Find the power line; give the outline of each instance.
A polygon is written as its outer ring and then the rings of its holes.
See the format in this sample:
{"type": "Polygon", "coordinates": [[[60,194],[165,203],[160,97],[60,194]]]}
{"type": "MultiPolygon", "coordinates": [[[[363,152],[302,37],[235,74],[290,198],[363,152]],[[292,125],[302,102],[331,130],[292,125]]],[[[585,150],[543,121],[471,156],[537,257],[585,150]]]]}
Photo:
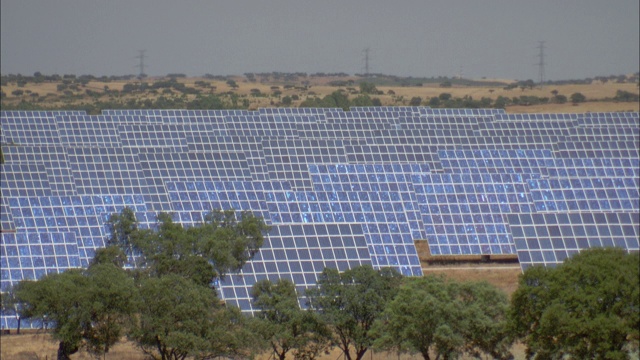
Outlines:
{"type": "Polygon", "coordinates": [[[538,56],[539,60],[537,64],[539,71],[539,86],[542,87],[544,82],[545,72],[544,51],[544,45],[545,41],[539,41],[539,46],[538,44],[537,49],[539,49],[539,53],[538,56]]]}
{"type": "Polygon", "coordinates": [[[365,77],[368,77],[369,75],[369,53],[370,49],[368,47],[363,50],[364,54],[365,68],[365,77]]]}
{"type": "Polygon", "coordinates": [[[144,70],[145,65],[144,62],[145,55],[143,54],[147,51],[145,50],[137,50],[139,51],[139,55],[135,57],[138,59],[139,59],[139,64],[135,66],[135,67],[140,69],[139,78],[143,78],[146,77],[144,70]]]}

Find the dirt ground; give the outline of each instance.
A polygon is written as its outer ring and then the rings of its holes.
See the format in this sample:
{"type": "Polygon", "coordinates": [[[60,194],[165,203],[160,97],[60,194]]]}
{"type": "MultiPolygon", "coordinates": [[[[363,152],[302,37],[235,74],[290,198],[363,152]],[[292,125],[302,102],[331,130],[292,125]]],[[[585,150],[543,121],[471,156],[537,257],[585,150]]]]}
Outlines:
{"type": "MultiPolygon", "coordinates": [[[[0,358],[3,360],[49,360],[56,359],[57,353],[57,344],[52,341],[50,335],[43,333],[34,333],[32,332],[19,335],[4,335],[0,336],[0,358]]],[[[115,345],[102,359],[108,360],[111,359],[142,360],[146,359],[141,351],[140,351],[130,342],[124,341],[115,345]]],[[[405,354],[368,352],[363,359],[370,360],[421,360],[422,356],[405,354]]],[[[338,348],[332,350],[329,354],[323,355],[319,360],[344,360],[344,357],[338,348]]],[[[520,344],[515,344],[512,350],[516,360],[524,359],[524,347],[520,344]]],[[[91,360],[96,359],[83,350],[71,356],[72,360],[91,360]]],[[[257,357],[257,360],[273,360],[269,353],[257,357]]],[[[463,357],[464,360],[472,358],[463,357]]]]}

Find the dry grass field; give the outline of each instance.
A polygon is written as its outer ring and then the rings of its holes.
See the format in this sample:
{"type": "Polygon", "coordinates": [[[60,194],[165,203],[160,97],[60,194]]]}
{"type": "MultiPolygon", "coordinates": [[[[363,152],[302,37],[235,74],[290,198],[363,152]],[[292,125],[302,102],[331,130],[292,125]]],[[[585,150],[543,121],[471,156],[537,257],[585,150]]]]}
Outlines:
{"type": "MultiPolygon", "coordinates": [[[[455,98],[471,97],[476,100],[486,97],[494,100],[501,96],[509,98],[524,96],[553,97],[552,91],[569,98],[574,93],[582,93],[588,101],[582,103],[548,104],[525,106],[508,106],[506,111],[511,113],[554,112],[558,113],[569,112],[580,113],[602,111],[640,111],[640,104],[636,102],[616,102],[611,100],[618,90],[639,94],[639,86],[635,83],[623,83],[594,81],[590,84],[545,85],[544,87],[506,89],[501,86],[468,86],[456,85],[444,88],[434,83],[421,86],[376,86],[381,94],[371,96],[380,99],[382,105],[408,105],[411,98],[420,97],[425,105],[430,98],[438,96],[443,93],[449,93],[455,98]]],[[[175,80],[188,88],[197,89],[203,94],[228,94],[232,93],[249,102],[249,109],[278,106],[284,96],[297,97],[290,106],[296,107],[304,100],[310,97],[321,98],[337,90],[341,90],[353,97],[358,96],[358,83],[366,79],[355,77],[306,77],[290,81],[269,79],[264,81],[248,81],[244,76],[226,77],[236,82],[237,88],[230,87],[225,80],[200,78],[176,78],[175,80]],[[332,81],[351,82],[349,86],[331,86],[332,81]],[[204,88],[197,84],[207,83],[208,87],[204,88]]],[[[136,79],[104,82],[93,80],[68,93],[75,96],[65,97],[57,88],[62,82],[28,83],[22,86],[12,81],[2,86],[2,90],[6,95],[2,104],[14,105],[22,101],[34,101],[34,94],[39,94],[38,104],[49,107],[86,104],[95,101],[117,101],[156,99],[161,96],[193,100],[197,96],[193,94],[182,94],[174,90],[165,94],[161,90],[151,92],[104,95],[105,85],[110,90],[122,91],[126,84],[141,83],[136,79]],[[87,90],[93,91],[96,97],[85,96],[87,90]],[[23,90],[23,94],[19,96],[11,94],[16,90],[23,90]]],[[[147,84],[164,81],[168,78],[144,78],[147,84]]],[[[495,80],[507,83],[510,80],[495,80]]]]}
{"type": "MultiPolygon", "coordinates": [[[[57,344],[53,342],[48,334],[31,332],[19,335],[6,335],[0,336],[0,359],[5,360],[52,360],[57,358],[57,344]]],[[[122,341],[114,346],[102,359],[107,360],[143,360],[147,359],[142,352],[137,349],[133,343],[126,341],[122,341]]],[[[369,352],[364,358],[368,360],[421,360],[423,356],[405,354],[369,352]]],[[[344,360],[341,351],[336,348],[329,353],[320,357],[319,360],[344,360]]],[[[525,359],[524,352],[524,347],[520,344],[515,344],[511,350],[514,355],[516,360],[521,360],[525,359]]],[[[92,360],[97,359],[90,354],[84,351],[80,351],[70,357],[74,360],[92,360]]],[[[273,357],[268,354],[264,354],[256,357],[256,360],[273,360],[273,357]]],[[[468,357],[462,357],[463,360],[472,359],[468,357]]]]}

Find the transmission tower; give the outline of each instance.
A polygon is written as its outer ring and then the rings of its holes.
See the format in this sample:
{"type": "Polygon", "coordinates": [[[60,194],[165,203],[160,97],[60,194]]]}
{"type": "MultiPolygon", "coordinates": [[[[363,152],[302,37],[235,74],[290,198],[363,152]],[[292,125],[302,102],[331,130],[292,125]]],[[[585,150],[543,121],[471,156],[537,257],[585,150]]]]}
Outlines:
{"type": "Polygon", "coordinates": [[[539,41],[539,46],[538,44],[537,48],[539,51],[538,57],[538,61],[537,65],[539,70],[539,86],[542,87],[544,82],[545,72],[544,49],[544,45],[545,41],[539,41]]]}
{"type": "Polygon", "coordinates": [[[369,75],[369,53],[370,49],[369,48],[365,48],[363,51],[364,55],[365,67],[365,77],[368,77],[369,75]]]}
{"type": "Polygon", "coordinates": [[[144,70],[145,65],[144,62],[145,55],[143,54],[147,51],[145,50],[139,50],[139,55],[135,57],[138,59],[139,59],[139,64],[135,67],[140,69],[139,78],[143,78],[146,77],[144,70]]]}

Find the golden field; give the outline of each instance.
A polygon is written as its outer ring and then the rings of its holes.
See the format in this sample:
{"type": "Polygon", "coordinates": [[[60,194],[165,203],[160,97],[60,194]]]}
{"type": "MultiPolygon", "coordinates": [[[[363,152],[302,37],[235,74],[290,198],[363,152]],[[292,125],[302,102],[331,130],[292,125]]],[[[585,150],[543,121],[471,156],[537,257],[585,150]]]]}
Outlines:
{"type": "MultiPolygon", "coordinates": [[[[542,87],[505,89],[504,86],[475,86],[455,85],[445,88],[436,83],[427,83],[421,86],[375,85],[381,94],[369,96],[380,99],[382,105],[406,106],[413,97],[422,98],[422,105],[427,105],[429,99],[447,92],[455,98],[473,97],[476,101],[484,97],[494,100],[501,96],[509,98],[524,96],[553,97],[552,91],[569,98],[574,93],[582,93],[588,101],[582,103],[546,104],[527,106],[508,106],[506,111],[512,113],[527,113],[540,112],[559,113],[570,112],[574,113],[624,111],[640,111],[640,104],[636,102],[617,102],[612,100],[618,90],[639,94],[638,84],[633,82],[619,83],[612,81],[604,82],[595,80],[590,84],[545,85],[542,87]]],[[[358,84],[363,81],[375,83],[376,79],[356,77],[299,77],[289,81],[267,77],[251,81],[243,76],[210,79],[199,77],[185,77],[171,78],[187,87],[198,90],[202,95],[212,94],[223,95],[235,94],[239,99],[247,99],[249,109],[254,110],[261,107],[281,106],[280,100],[285,96],[298,97],[290,106],[297,107],[304,100],[311,97],[321,98],[337,90],[344,91],[351,98],[358,96],[358,84]],[[334,81],[349,82],[348,86],[331,86],[334,81]],[[233,80],[238,85],[234,88],[228,85],[226,80],[233,80]]],[[[62,81],[37,83],[29,82],[21,86],[14,82],[9,82],[3,85],[1,90],[5,95],[2,101],[7,107],[25,101],[29,101],[48,108],[99,102],[156,99],[160,96],[194,100],[197,94],[183,94],[174,90],[163,93],[162,90],[115,94],[104,91],[106,86],[109,91],[121,92],[126,84],[153,83],[170,79],[165,77],[125,80],[103,81],[94,79],[74,90],[68,90],[66,96],[58,88],[62,81]],[[18,96],[11,94],[16,90],[21,90],[25,93],[18,96]],[[92,96],[86,95],[87,90],[93,92],[92,96]]],[[[514,82],[507,80],[494,80],[506,84],[514,82]]]]}

